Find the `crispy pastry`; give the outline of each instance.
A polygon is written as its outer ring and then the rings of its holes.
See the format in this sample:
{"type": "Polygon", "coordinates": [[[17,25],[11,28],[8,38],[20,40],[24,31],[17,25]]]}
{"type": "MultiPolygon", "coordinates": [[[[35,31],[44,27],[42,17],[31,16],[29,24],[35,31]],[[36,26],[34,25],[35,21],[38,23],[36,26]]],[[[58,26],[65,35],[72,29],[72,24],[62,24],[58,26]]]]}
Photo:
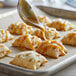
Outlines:
{"type": "Polygon", "coordinates": [[[49,40],[54,39],[61,37],[60,33],[55,30],[57,29],[51,28],[46,28],[45,31],[45,35],[43,35],[43,31],[39,29],[35,29],[32,34],[37,36],[41,38],[41,39],[45,39],[45,38],[49,40]],[[45,37],[44,38],[44,36],[45,36],[45,37]]]}
{"type": "Polygon", "coordinates": [[[0,30],[0,43],[7,42],[9,41],[7,40],[11,40],[15,37],[13,36],[9,33],[9,31],[1,29],[0,30]]]}
{"type": "Polygon", "coordinates": [[[63,44],[69,45],[76,46],[76,32],[72,32],[70,33],[69,33],[62,38],[64,39],[61,40],[63,44]]]}
{"type": "Polygon", "coordinates": [[[2,44],[0,44],[0,58],[1,58],[9,54],[10,52],[11,54],[11,50],[9,50],[9,48],[2,44]]]}
{"type": "Polygon", "coordinates": [[[67,49],[65,49],[65,47],[60,43],[62,42],[58,42],[54,40],[50,40],[52,41],[45,41],[40,44],[36,50],[38,53],[48,56],[54,58],[58,58],[60,56],[64,56],[65,54],[66,52],[67,54],[67,49]]]}
{"type": "Polygon", "coordinates": [[[38,16],[39,21],[44,24],[50,22],[51,21],[48,17],[41,15],[42,16],[38,16]]]}
{"type": "Polygon", "coordinates": [[[58,19],[54,20],[49,23],[47,23],[47,26],[50,27],[56,28],[57,30],[62,31],[62,30],[66,31],[70,30],[74,28],[73,25],[74,24],[72,24],[68,21],[61,19],[58,19]]]}
{"type": "Polygon", "coordinates": [[[43,56],[34,51],[26,51],[28,52],[23,52],[16,55],[14,59],[9,63],[15,65],[22,67],[34,70],[38,69],[40,66],[49,61],[43,56]]]}
{"type": "Polygon", "coordinates": [[[39,45],[42,40],[36,36],[33,36],[29,34],[25,34],[27,35],[23,35],[18,38],[13,42],[12,46],[21,48],[25,48],[33,50],[35,48],[39,45]]]}
{"type": "Polygon", "coordinates": [[[27,33],[31,34],[33,29],[31,29],[33,28],[23,23],[16,22],[15,24],[11,24],[8,28],[8,31],[12,34],[18,35],[29,34],[27,33]]]}

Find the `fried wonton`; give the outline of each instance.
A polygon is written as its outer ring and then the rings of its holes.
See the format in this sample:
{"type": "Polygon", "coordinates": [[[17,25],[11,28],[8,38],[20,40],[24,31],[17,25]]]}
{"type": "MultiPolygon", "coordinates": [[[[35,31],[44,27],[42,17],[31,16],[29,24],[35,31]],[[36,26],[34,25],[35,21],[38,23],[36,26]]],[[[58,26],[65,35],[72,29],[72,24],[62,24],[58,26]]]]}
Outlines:
{"type": "Polygon", "coordinates": [[[63,44],[69,45],[76,46],[76,32],[72,32],[70,33],[69,33],[62,38],[64,39],[61,40],[63,44]]]}
{"type": "Polygon", "coordinates": [[[7,42],[10,40],[11,40],[15,37],[13,36],[9,33],[9,31],[1,29],[0,30],[0,43],[7,42]]]}
{"type": "Polygon", "coordinates": [[[62,31],[66,31],[70,30],[74,28],[74,25],[68,21],[66,20],[61,19],[58,19],[54,20],[49,23],[47,23],[47,26],[50,27],[56,28],[57,30],[62,31]]]}
{"type": "Polygon", "coordinates": [[[37,36],[41,38],[41,39],[45,39],[45,38],[49,40],[54,39],[60,38],[61,36],[59,32],[57,31],[55,30],[57,29],[51,28],[46,28],[45,31],[45,36],[44,38],[43,31],[39,29],[35,29],[32,34],[37,36]]]}
{"type": "Polygon", "coordinates": [[[63,56],[67,53],[67,49],[62,45],[62,43],[55,40],[48,41],[47,39],[47,41],[43,41],[38,47],[36,50],[38,53],[48,56],[54,58],[58,58],[59,56],[63,56]]]}
{"type": "Polygon", "coordinates": [[[21,23],[17,22],[13,24],[12,24],[8,27],[8,31],[12,34],[19,35],[27,34],[31,34],[33,30],[31,26],[29,26],[24,23],[21,23]]]}
{"type": "Polygon", "coordinates": [[[28,52],[23,52],[16,55],[14,59],[9,63],[15,65],[22,67],[34,70],[38,69],[40,66],[49,61],[43,56],[34,51],[26,51],[28,52]]]}
{"type": "Polygon", "coordinates": [[[12,46],[20,48],[25,48],[33,50],[34,49],[40,44],[42,40],[36,36],[33,36],[29,34],[25,34],[27,35],[23,35],[18,38],[13,42],[12,46]]]}
{"type": "Polygon", "coordinates": [[[38,17],[39,21],[44,24],[49,23],[51,21],[48,17],[41,15],[39,16],[38,17]]]}
{"type": "Polygon", "coordinates": [[[9,48],[2,44],[0,44],[0,58],[1,58],[9,54],[10,52],[11,54],[11,50],[9,50],[9,48]]]}

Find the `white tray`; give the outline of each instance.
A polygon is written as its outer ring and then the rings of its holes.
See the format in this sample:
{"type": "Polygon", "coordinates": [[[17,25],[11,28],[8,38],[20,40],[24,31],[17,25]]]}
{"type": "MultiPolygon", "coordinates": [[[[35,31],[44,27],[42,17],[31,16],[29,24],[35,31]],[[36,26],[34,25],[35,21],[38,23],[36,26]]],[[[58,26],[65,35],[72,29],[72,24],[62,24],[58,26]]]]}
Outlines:
{"type": "MultiPolygon", "coordinates": [[[[50,61],[43,66],[37,70],[35,71],[20,67],[9,64],[9,63],[12,58],[6,57],[5,57],[1,59],[0,60],[0,72],[2,72],[12,76],[18,76],[16,75],[21,76],[26,76],[24,75],[31,76],[45,76],[53,74],[66,67],[67,66],[76,62],[76,47],[68,46],[64,46],[68,49],[68,53],[64,56],[58,58],[60,59],[56,59],[48,58],[48,61],[50,61]]],[[[2,18],[0,18],[0,28],[3,29],[7,29],[8,26],[12,23],[18,21],[22,22],[18,15],[19,14],[15,11],[17,10],[13,11],[13,13],[8,13],[10,14],[6,13],[8,14],[3,14],[2,18]]],[[[10,54],[10,56],[14,56],[18,53],[21,52],[21,51],[11,46],[12,40],[6,43],[3,43],[10,48],[12,50],[14,51],[10,54]]],[[[36,12],[38,15],[43,15],[47,16],[52,19],[54,18],[50,16],[37,9],[36,12]]],[[[71,19],[71,22],[75,24],[76,22],[76,21],[72,21],[71,19]]],[[[62,35],[66,34],[63,32],[62,32],[61,31],[62,35]]]]}

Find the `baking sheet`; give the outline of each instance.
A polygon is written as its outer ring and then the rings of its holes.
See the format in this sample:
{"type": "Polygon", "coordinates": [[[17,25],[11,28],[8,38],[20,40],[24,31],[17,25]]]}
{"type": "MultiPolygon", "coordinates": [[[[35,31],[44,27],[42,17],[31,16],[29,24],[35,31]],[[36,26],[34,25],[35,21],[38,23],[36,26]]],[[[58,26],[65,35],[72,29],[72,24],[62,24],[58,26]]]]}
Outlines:
{"type": "MultiPolygon", "coordinates": [[[[37,75],[35,76],[39,75],[37,76],[43,75],[44,76],[52,74],[56,72],[70,64],[76,61],[76,47],[68,46],[67,45],[65,46],[68,50],[68,53],[64,56],[57,58],[59,59],[46,58],[48,59],[48,63],[47,63],[39,68],[38,70],[34,71],[30,70],[20,67],[9,64],[9,62],[10,62],[12,58],[8,57],[3,57],[5,58],[0,59],[0,64],[1,66],[0,67],[2,67],[5,68],[3,70],[1,69],[3,68],[1,68],[0,71],[2,70],[2,71],[4,70],[4,73],[7,68],[10,69],[11,69],[11,70],[8,71],[9,74],[11,72],[11,74],[13,73],[11,71],[12,70],[15,72],[18,71],[16,72],[20,72],[15,74],[17,74],[21,75],[19,73],[22,73],[25,75],[37,75]]],[[[3,29],[7,29],[10,24],[18,21],[21,22],[22,22],[20,18],[21,17],[19,17],[17,12],[13,12],[13,13],[6,16],[3,16],[0,20],[0,28],[3,29]]],[[[6,43],[4,43],[8,48],[12,50],[12,53],[8,55],[13,56],[14,56],[18,53],[23,52],[18,49],[11,46],[11,45],[13,41],[12,39],[11,41],[10,41],[6,43]]],[[[50,19],[54,19],[55,17],[50,16],[44,13],[38,9],[37,8],[36,13],[39,15],[43,15],[48,16],[50,19]]],[[[66,34],[67,33],[61,32],[61,34],[62,36],[66,34]]],[[[72,23],[76,24],[76,22],[73,20],[74,21],[70,20],[72,23]]]]}

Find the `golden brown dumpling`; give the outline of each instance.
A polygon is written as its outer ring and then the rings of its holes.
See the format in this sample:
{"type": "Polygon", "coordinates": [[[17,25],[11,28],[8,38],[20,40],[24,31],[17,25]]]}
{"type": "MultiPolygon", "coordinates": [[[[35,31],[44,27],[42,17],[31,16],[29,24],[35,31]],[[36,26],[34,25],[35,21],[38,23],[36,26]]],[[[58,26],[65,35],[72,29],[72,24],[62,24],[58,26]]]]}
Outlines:
{"type": "Polygon", "coordinates": [[[69,45],[76,46],[76,32],[72,32],[70,33],[69,33],[62,38],[64,39],[61,40],[63,44],[69,45]]]}
{"type": "Polygon", "coordinates": [[[72,25],[69,21],[61,19],[57,19],[55,20],[54,20],[49,23],[46,24],[48,25],[46,26],[51,27],[58,29],[56,30],[63,31],[61,30],[66,31],[73,29],[73,27],[74,29],[73,24],[72,25]]]}
{"type": "Polygon", "coordinates": [[[1,29],[0,30],[0,43],[7,42],[10,40],[11,40],[15,37],[13,36],[9,33],[9,31],[1,29]]]}
{"type": "Polygon", "coordinates": [[[8,31],[13,34],[17,35],[30,34],[31,34],[33,30],[32,27],[29,26],[23,23],[16,22],[15,24],[12,24],[8,27],[8,31]]]}
{"type": "Polygon", "coordinates": [[[67,49],[65,49],[65,48],[61,43],[54,40],[50,40],[52,41],[44,41],[40,44],[36,50],[38,53],[45,55],[50,57],[57,58],[60,56],[64,56],[65,54],[66,52],[67,54],[67,49]]]}
{"type": "Polygon", "coordinates": [[[33,36],[29,34],[25,34],[27,35],[23,35],[18,38],[13,42],[12,46],[21,48],[25,48],[33,50],[34,49],[39,45],[42,40],[36,36],[33,36]]]}
{"type": "Polygon", "coordinates": [[[41,15],[39,16],[38,17],[39,21],[44,24],[49,23],[51,21],[48,17],[41,15]]]}
{"type": "Polygon", "coordinates": [[[9,48],[2,44],[0,44],[0,58],[1,58],[9,54],[10,52],[11,54],[11,50],[9,50],[9,48]]]}
{"type": "Polygon", "coordinates": [[[41,38],[41,39],[45,39],[45,38],[49,40],[54,39],[61,37],[60,33],[57,31],[55,30],[57,29],[51,28],[46,28],[45,31],[45,36],[44,38],[43,31],[39,29],[35,29],[32,34],[37,36],[41,38]]]}
{"type": "Polygon", "coordinates": [[[34,51],[26,51],[28,52],[23,52],[16,55],[14,59],[10,62],[12,64],[26,68],[34,70],[38,69],[40,66],[49,61],[43,56],[34,51]]]}

